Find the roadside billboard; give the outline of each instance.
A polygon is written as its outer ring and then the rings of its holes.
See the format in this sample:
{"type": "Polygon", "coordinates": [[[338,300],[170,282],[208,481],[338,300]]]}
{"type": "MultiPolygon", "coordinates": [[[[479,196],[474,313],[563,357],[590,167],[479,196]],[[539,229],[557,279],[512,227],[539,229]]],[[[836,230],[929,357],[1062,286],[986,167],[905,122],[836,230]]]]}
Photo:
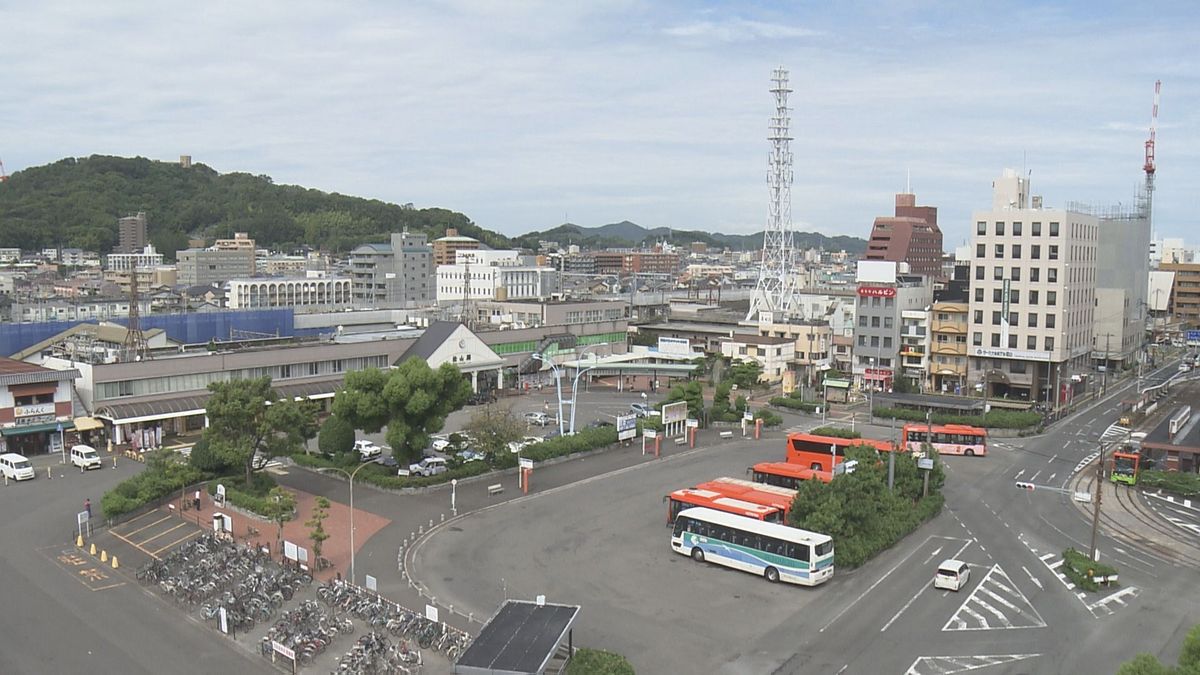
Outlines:
{"type": "Polygon", "coordinates": [[[687,418],[687,405],[686,401],[681,401],[664,405],[661,410],[663,425],[669,425],[675,423],[683,423],[687,418]]]}
{"type": "Polygon", "coordinates": [[[628,440],[634,438],[637,433],[637,418],[635,414],[617,416],[616,421],[616,427],[619,440],[628,440]]]}

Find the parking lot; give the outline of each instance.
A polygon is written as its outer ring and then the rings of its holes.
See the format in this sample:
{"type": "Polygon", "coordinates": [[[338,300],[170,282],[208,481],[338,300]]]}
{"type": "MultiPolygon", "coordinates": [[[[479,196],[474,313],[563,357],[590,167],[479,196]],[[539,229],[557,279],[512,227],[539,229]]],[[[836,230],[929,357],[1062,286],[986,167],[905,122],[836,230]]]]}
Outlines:
{"type": "MultiPolygon", "coordinates": [[[[532,598],[543,593],[548,601],[584,605],[577,634],[590,645],[613,649],[629,656],[639,672],[673,672],[683,663],[716,664],[735,657],[728,645],[754,643],[757,637],[798,614],[824,590],[773,584],[746,574],[721,567],[698,564],[671,551],[663,497],[672,490],[719,476],[744,477],[748,465],[782,456],[782,444],[778,438],[768,442],[741,441],[680,454],[665,461],[646,460],[644,464],[493,509],[487,509],[449,523],[417,551],[411,574],[424,581],[440,600],[485,617],[506,597],[532,598]],[[715,641],[712,629],[714,617],[719,617],[723,637],[715,641]]],[[[640,454],[640,446],[616,451],[640,454]]]]}

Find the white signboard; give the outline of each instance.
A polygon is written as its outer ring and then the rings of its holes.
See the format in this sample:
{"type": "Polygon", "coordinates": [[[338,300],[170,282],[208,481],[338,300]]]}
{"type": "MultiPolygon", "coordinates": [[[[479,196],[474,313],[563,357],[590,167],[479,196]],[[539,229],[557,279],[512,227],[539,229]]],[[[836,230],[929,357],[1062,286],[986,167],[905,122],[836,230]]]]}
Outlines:
{"type": "Polygon", "coordinates": [[[644,438],[653,439],[658,438],[658,433],[656,430],[647,428],[643,430],[643,434],[644,438]]]}
{"type": "Polygon", "coordinates": [[[365,580],[366,588],[371,591],[377,591],[377,578],[371,575],[366,575],[365,580]]]}
{"type": "Polygon", "coordinates": [[[664,425],[683,422],[687,419],[687,405],[686,401],[678,401],[680,402],[671,403],[664,405],[661,410],[662,420],[664,425]]]}
{"type": "Polygon", "coordinates": [[[636,415],[625,415],[617,416],[616,421],[616,427],[619,440],[626,440],[634,438],[637,432],[636,423],[637,419],[636,415]]]}
{"type": "Polygon", "coordinates": [[[228,634],[229,630],[228,623],[227,612],[226,608],[223,606],[219,608],[219,621],[220,629],[222,633],[228,634]]]}
{"type": "Polygon", "coordinates": [[[857,261],[856,274],[856,282],[881,283],[895,283],[897,274],[897,266],[895,261],[869,261],[861,260],[857,261]]]}
{"type": "Polygon", "coordinates": [[[298,557],[297,553],[298,547],[292,542],[285,540],[284,543],[284,557],[290,560],[297,561],[298,557]]]}
{"type": "Polygon", "coordinates": [[[224,484],[218,484],[216,490],[216,497],[215,501],[217,502],[218,506],[224,506],[226,499],[226,490],[224,484]]]}
{"type": "MultiPolygon", "coordinates": [[[[272,640],[272,649],[277,653],[284,657],[294,661],[296,657],[294,650],[277,641],[272,640]]],[[[222,612],[225,610],[222,607],[222,612]]]]}
{"type": "Polygon", "coordinates": [[[1044,361],[1049,361],[1051,356],[1050,352],[987,347],[975,346],[971,348],[972,356],[988,358],[1010,359],[1044,361]]]}
{"type": "Polygon", "coordinates": [[[932,470],[934,465],[932,458],[924,457],[918,458],[918,469],[923,470],[932,470]]]}
{"type": "Polygon", "coordinates": [[[398,476],[407,477],[411,474],[410,470],[406,468],[398,469],[397,474],[398,476]]]}
{"type": "Polygon", "coordinates": [[[26,417],[44,415],[51,415],[55,413],[55,403],[44,403],[22,406],[15,406],[13,410],[14,417],[26,417]]]}
{"type": "Polygon", "coordinates": [[[743,413],[743,420],[747,421],[748,422],[753,421],[754,417],[752,413],[748,411],[743,413]]]}
{"type": "Polygon", "coordinates": [[[684,355],[691,355],[691,350],[690,341],[685,338],[658,337],[658,351],[664,353],[684,355]]]}
{"type": "Polygon", "coordinates": [[[519,468],[521,469],[532,470],[534,466],[534,460],[527,458],[519,458],[519,468]]]}
{"type": "Polygon", "coordinates": [[[685,420],[687,428],[698,428],[700,422],[696,419],[689,418],[685,420]]]}
{"type": "Polygon", "coordinates": [[[425,607],[425,613],[426,619],[435,623],[439,621],[439,616],[437,607],[427,604],[425,607]]]}

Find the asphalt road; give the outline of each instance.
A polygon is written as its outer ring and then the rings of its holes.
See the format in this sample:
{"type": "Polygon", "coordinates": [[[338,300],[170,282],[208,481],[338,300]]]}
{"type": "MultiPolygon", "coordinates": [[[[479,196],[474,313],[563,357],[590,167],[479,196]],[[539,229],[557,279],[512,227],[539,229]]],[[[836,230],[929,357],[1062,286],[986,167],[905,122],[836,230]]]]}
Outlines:
{"type": "MultiPolygon", "coordinates": [[[[579,482],[458,519],[442,527],[417,550],[411,571],[442,601],[486,615],[506,596],[546,595],[550,601],[583,604],[576,641],[623,652],[641,673],[688,669],[740,673],[943,673],[970,670],[991,674],[1110,672],[1138,651],[1150,651],[1172,661],[1184,633],[1198,619],[1189,600],[1197,570],[1154,555],[1115,531],[1100,530],[1099,544],[1103,557],[1121,566],[1121,586],[1083,597],[1059,575],[1060,553],[1066,546],[1089,550],[1091,521],[1063,490],[1086,465],[1133,383],[1113,384],[1108,397],[1062,421],[1041,437],[995,441],[987,458],[948,458],[947,512],[857,571],[840,571],[830,583],[815,589],[770,586],[751,575],[694,563],[669,551],[661,497],[672,489],[721,475],[735,475],[750,463],[782,456],[782,440],[708,449],[579,482]],[[930,583],[936,562],[954,555],[972,564],[972,582],[959,594],[933,590],[930,583]],[[1032,492],[1015,489],[1016,479],[1043,486],[1032,492]]],[[[1186,504],[1162,504],[1184,524],[1200,522],[1186,504]]],[[[1174,363],[1144,378],[1143,387],[1166,378],[1175,370],[1174,363]]]]}
{"type": "Polygon", "coordinates": [[[125,673],[245,673],[270,672],[259,659],[234,649],[216,632],[190,621],[179,610],[148,593],[132,579],[133,567],[115,569],[74,545],[70,534],[85,497],[90,497],[97,519],[102,492],[141,469],[141,465],[127,461],[82,475],[62,468],[57,457],[40,457],[33,460],[40,471],[36,479],[0,487],[0,541],[4,541],[0,564],[4,603],[0,618],[0,672],[6,675],[58,673],[64,674],[125,673]],[[46,466],[51,467],[55,479],[46,480],[46,466]]]}

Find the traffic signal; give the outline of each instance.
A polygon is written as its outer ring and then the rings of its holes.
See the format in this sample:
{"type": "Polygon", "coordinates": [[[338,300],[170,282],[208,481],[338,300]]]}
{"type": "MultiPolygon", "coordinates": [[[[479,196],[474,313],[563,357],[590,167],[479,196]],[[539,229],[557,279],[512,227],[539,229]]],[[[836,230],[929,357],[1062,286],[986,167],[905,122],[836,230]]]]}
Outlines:
{"type": "Polygon", "coordinates": [[[1035,489],[1035,484],[1027,482],[1016,482],[1015,484],[1018,489],[1022,489],[1024,490],[1031,491],[1035,489]]]}

